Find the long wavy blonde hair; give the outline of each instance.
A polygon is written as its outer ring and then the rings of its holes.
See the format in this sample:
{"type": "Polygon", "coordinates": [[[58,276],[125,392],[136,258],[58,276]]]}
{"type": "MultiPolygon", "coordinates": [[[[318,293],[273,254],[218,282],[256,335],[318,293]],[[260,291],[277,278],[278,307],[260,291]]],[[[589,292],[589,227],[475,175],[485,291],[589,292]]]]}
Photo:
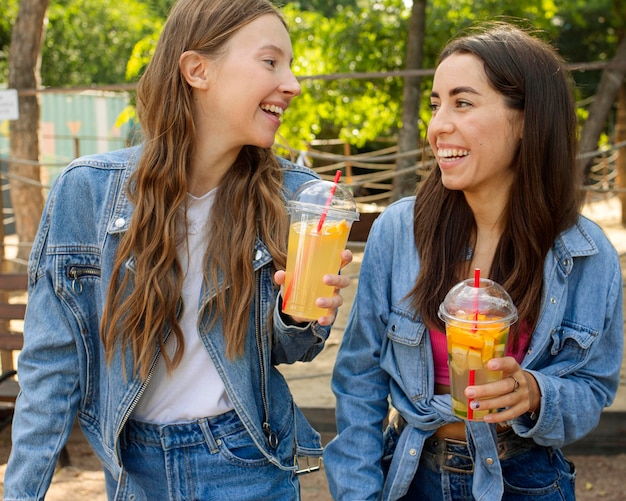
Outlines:
{"type": "MultiPolygon", "coordinates": [[[[129,229],[119,243],[101,325],[101,334],[109,363],[118,344],[132,347],[135,369],[141,377],[146,378],[158,345],[169,371],[179,365],[184,349],[183,335],[177,320],[183,278],[176,248],[184,224],[188,165],[198,139],[193,119],[191,89],[179,71],[179,56],[186,51],[193,50],[215,59],[224,53],[226,43],[239,29],[262,15],[273,14],[283,19],[275,7],[267,0],[181,0],[173,7],[156,47],[154,55],[137,87],[137,111],[145,140],[142,153],[128,186],[129,197],[135,208],[129,229]],[[164,335],[170,328],[176,338],[177,349],[171,358],[164,349],[164,335]],[[133,258],[134,273],[127,272],[126,263],[133,258]]],[[[264,241],[273,257],[275,269],[284,267],[286,252],[287,217],[282,194],[282,172],[272,150],[246,145],[218,188],[209,225],[210,236],[206,256],[206,277],[217,285],[220,273],[226,281],[212,304],[212,318],[221,317],[228,355],[232,358],[242,353],[255,291],[255,279],[252,264],[253,250],[257,237],[264,241]]]]}

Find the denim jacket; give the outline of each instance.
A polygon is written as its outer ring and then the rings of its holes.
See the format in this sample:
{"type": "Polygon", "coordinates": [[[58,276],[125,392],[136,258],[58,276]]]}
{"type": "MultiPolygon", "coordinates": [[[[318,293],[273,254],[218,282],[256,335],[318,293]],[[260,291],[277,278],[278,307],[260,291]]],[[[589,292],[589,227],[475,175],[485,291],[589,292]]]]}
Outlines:
{"type": "MultiPolygon", "coordinates": [[[[58,456],[69,436],[76,418],[95,453],[113,478],[123,478],[120,456],[120,434],[147,384],[135,375],[131,351],[117,349],[110,365],[106,364],[99,328],[117,246],[131,219],[133,208],[126,195],[127,182],[140,152],[138,147],[89,156],[74,161],[56,180],[49,194],[29,262],[29,295],[24,327],[24,346],[19,358],[18,369],[21,392],[17,399],[12,434],[13,448],[6,471],[4,489],[4,500],[42,500],[49,485],[58,456]]],[[[295,455],[322,456],[320,437],[294,403],[286,382],[273,365],[312,360],[322,349],[331,329],[317,324],[286,325],[276,307],[278,291],[271,272],[272,257],[262,241],[258,240],[250,259],[254,266],[257,284],[256,302],[251,311],[244,355],[232,360],[227,358],[219,319],[211,328],[209,319],[203,317],[199,323],[200,334],[207,351],[222,377],[226,390],[237,413],[260,450],[270,462],[282,469],[295,469],[295,455]],[[262,428],[267,413],[271,431],[278,436],[278,444],[272,447],[262,428]],[[268,317],[273,312],[273,333],[267,333],[268,317]]],[[[317,177],[313,171],[281,160],[284,176],[283,192],[286,198],[303,183],[317,177]]],[[[215,293],[205,282],[200,300],[200,311],[215,293]]],[[[126,266],[127,273],[133,271],[133,259],[126,266]]],[[[153,368],[160,353],[155,346],[153,368]]]]}
{"type": "MultiPolygon", "coordinates": [[[[424,440],[443,424],[461,420],[452,415],[450,395],[434,395],[434,367],[428,330],[419,317],[415,321],[414,313],[406,297],[415,282],[420,264],[414,241],[413,221],[414,197],[409,197],[389,206],[374,223],[365,250],[356,296],[336,362],[332,383],[336,401],[338,435],[325,449],[324,460],[333,498],[343,501],[396,500],[406,492],[417,470],[424,440]],[[399,439],[386,477],[381,467],[384,445],[383,423],[388,411],[388,400],[409,423],[399,439]]],[[[597,426],[602,409],[612,403],[618,387],[623,347],[622,278],[618,255],[602,231],[596,224],[581,216],[576,224],[558,237],[545,259],[540,316],[521,366],[536,378],[541,392],[541,409],[536,422],[524,415],[510,421],[515,432],[543,446],[560,447],[579,439],[597,426]]],[[[476,500],[502,499],[503,478],[496,448],[494,425],[481,422],[466,422],[466,429],[475,464],[473,494],[476,500]]]]}

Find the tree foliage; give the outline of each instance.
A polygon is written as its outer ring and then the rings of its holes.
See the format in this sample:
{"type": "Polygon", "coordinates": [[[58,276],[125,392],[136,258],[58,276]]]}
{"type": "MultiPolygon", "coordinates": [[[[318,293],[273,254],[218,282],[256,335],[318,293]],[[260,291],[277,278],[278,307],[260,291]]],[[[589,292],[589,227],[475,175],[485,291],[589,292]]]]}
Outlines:
{"type": "MultiPolygon", "coordinates": [[[[401,76],[349,78],[352,73],[368,74],[403,70],[410,8],[406,0],[299,0],[295,1],[275,0],[280,5],[289,25],[295,53],[294,72],[301,80],[303,92],[286,113],[281,132],[292,147],[301,148],[314,139],[337,138],[361,148],[380,137],[396,137],[401,124],[402,80],[401,76]],[[345,76],[338,79],[326,78],[337,73],[345,76]]],[[[127,0],[121,3],[110,0],[53,0],[50,5],[42,64],[42,81],[45,86],[78,86],[94,84],[111,84],[136,81],[150,58],[159,33],[174,0],[127,0]]],[[[608,61],[613,56],[621,28],[626,24],[624,4],[626,0],[524,0],[516,2],[505,0],[429,0],[427,5],[424,68],[433,68],[439,51],[449,38],[470,24],[486,19],[520,19],[557,45],[566,60],[573,62],[608,61]]],[[[6,82],[6,50],[19,0],[0,0],[0,79],[6,82]]],[[[600,71],[575,72],[578,95],[582,99],[593,95],[599,82],[600,71]]],[[[420,128],[424,128],[430,113],[423,103],[420,110],[420,128]]],[[[426,102],[430,81],[428,77],[424,79],[422,103],[426,102]]]]}
{"type": "Polygon", "coordinates": [[[324,80],[317,78],[304,78],[323,75],[393,71],[402,68],[405,40],[398,33],[405,32],[409,11],[401,0],[380,0],[370,4],[369,8],[347,6],[329,18],[318,12],[298,10],[288,4],[283,10],[290,29],[295,55],[293,68],[296,75],[302,78],[303,95],[293,101],[286,115],[285,127],[281,131],[292,146],[300,147],[304,143],[318,137],[338,138],[355,145],[360,146],[383,135],[393,135],[397,132],[400,112],[401,79],[392,77],[359,79],[347,78],[324,80]]]}
{"type": "Polygon", "coordinates": [[[338,12],[340,12],[346,7],[356,7],[358,0],[336,0],[332,1],[324,0],[298,0],[300,1],[286,2],[281,5],[281,3],[277,2],[278,5],[284,6],[289,4],[297,10],[306,11],[311,11],[319,13],[326,17],[331,18],[338,12]]]}
{"type": "Polygon", "coordinates": [[[16,18],[19,6],[19,0],[0,0],[0,11],[2,14],[0,17],[0,82],[6,82],[8,79],[8,60],[9,48],[11,40],[12,27],[16,18]]]}
{"type": "Polygon", "coordinates": [[[48,13],[48,22],[44,48],[42,54],[42,64],[41,71],[43,85],[55,87],[121,83],[125,80],[126,65],[136,42],[157,29],[160,17],[153,14],[148,3],[135,0],[127,0],[120,2],[113,0],[58,0],[51,3],[48,13]]]}

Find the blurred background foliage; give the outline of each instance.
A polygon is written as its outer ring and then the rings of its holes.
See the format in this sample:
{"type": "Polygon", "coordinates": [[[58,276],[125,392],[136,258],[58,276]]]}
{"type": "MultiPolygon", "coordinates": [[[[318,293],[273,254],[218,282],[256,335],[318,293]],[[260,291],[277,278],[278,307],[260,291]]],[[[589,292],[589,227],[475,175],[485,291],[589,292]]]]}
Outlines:
{"type": "MultiPolygon", "coordinates": [[[[403,70],[411,5],[409,0],[301,0],[279,4],[290,28],[295,55],[293,69],[303,85],[303,95],[295,100],[285,115],[281,134],[289,145],[296,149],[303,149],[312,141],[322,139],[340,139],[358,149],[367,149],[368,145],[382,138],[395,138],[401,126],[402,77],[369,75],[403,70]]],[[[156,41],[173,0],[52,0],[49,6],[41,65],[42,85],[46,87],[69,87],[136,82],[151,56],[156,41]]],[[[433,68],[439,50],[452,35],[475,21],[494,19],[515,19],[524,26],[531,27],[556,46],[567,61],[572,63],[605,62],[611,59],[625,27],[626,0],[433,0],[428,0],[423,68],[433,68]]],[[[19,0],[0,0],[0,85],[7,80],[7,57],[13,21],[18,12],[19,0]]],[[[583,103],[595,93],[601,74],[600,70],[574,71],[578,99],[583,103]]],[[[427,100],[431,81],[429,76],[423,78],[419,125],[422,132],[429,115],[427,100]]]]}

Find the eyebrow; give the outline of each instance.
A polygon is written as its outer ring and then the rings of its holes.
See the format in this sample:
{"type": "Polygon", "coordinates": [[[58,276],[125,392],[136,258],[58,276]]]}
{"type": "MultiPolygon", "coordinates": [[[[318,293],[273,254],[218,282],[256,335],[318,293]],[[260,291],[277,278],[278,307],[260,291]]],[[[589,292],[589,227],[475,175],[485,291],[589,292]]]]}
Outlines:
{"type": "MultiPolygon", "coordinates": [[[[261,47],[260,47],[259,51],[268,50],[274,51],[282,56],[285,56],[285,52],[279,47],[273,44],[267,44],[261,47]]],[[[293,61],[293,57],[290,58],[290,63],[294,62],[293,61]]]]}
{"type": "MultiPolygon", "coordinates": [[[[472,94],[479,95],[479,92],[474,89],[474,88],[466,86],[460,86],[462,87],[457,87],[452,89],[449,93],[450,96],[454,96],[463,93],[468,93],[472,94]]],[[[440,97],[438,92],[433,91],[432,93],[431,91],[431,97],[440,97]]]]}

